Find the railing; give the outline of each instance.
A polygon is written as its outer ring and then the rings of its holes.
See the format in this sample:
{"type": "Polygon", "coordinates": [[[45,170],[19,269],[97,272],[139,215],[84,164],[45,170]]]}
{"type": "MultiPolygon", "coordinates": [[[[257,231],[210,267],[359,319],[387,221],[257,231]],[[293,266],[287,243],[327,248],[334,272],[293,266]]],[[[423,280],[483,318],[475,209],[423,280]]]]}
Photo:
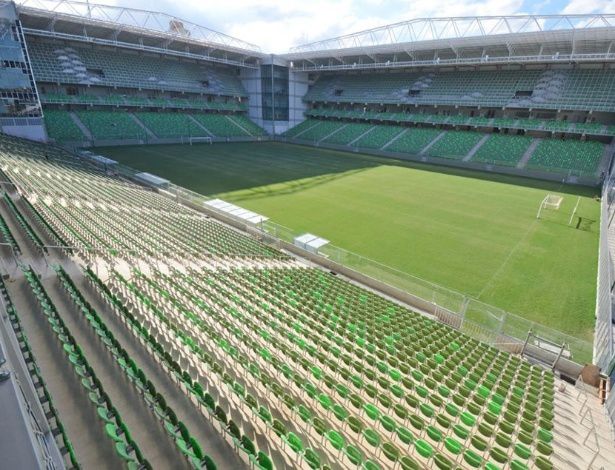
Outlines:
{"type": "Polygon", "coordinates": [[[591,409],[588,404],[590,398],[587,392],[585,383],[581,375],[576,382],[576,387],[579,391],[576,398],[577,401],[582,401],[581,407],[579,410],[579,425],[586,427],[587,433],[582,444],[593,453],[592,459],[591,459],[586,468],[588,470],[592,469],[593,464],[600,453],[600,445],[596,426],[591,409]],[[587,443],[591,436],[596,448],[590,447],[587,443]]]}
{"type": "MultiPolygon", "coordinates": [[[[326,245],[319,253],[323,260],[329,260],[352,269],[368,277],[385,283],[430,304],[438,319],[477,339],[513,352],[520,352],[530,330],[537,336],[556,344],[566,343],[571,353],[567,358],[581,364],[592,361],[592,343],[572,336],[521,317],[463,294],[385,265],[360,255],[332,245],[326,245]]],[[[269,220],[257,226],[249,225],[237,218],[237,222],[248,233],[259,236],[272,245],[280,246],[280,241],[292,244],[300,233],[269,220]]],[[[192,204],[201,207],[208,197],[174,184],[170,184],[165,193],[179,202],[192,204]]],[[[131,178],[139,171],[123,165],[118,165],[118,172],[124,176],[131,178]]],[[[232,217],[228,213],[220,212],[213,207],[207,205],[206,210],[219,214],[222,219],[232,217]]],[[[543,347],[541,343],[535,342],[532,346],[543,347]]]]}

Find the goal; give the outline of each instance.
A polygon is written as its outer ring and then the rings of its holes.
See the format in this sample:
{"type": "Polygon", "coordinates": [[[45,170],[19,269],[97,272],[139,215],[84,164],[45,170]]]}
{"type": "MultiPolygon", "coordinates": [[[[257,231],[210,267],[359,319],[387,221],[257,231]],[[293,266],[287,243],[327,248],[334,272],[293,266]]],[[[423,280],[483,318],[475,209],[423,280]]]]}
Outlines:
{"type": "Polygon", "coordinates": [[[542,201],[539,207],[537,214],[537,219],[540,219],[543,212],[545,210],[557,211],[560,207],[563,200],[562,196],[552,194],[548,194],[542,201]]]}
{"type": "Polygon", "coordinates": [[[190,137],[189,140],[189,145],[193,145],[193,143],[205,143],[212,144],[212,138],[210,137],[190,137]]]}

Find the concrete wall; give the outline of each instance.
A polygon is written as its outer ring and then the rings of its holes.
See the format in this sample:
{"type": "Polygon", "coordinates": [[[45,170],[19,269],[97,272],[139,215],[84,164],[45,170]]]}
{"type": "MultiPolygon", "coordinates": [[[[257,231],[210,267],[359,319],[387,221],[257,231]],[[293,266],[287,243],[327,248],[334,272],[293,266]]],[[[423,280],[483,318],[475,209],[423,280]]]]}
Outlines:
{"type": "Polygon", "coordinates": [[[240,79],[249,96],[248,107],[248,117],[263,128],[262,112],[261,85],[261,73],[260,68],[252,69],[242,68],[240,71],[240,79]]]}
{"type": "Polygon", "coordinates": [[[41,142],[46,142],[48,139],[46,130],[43,124],[29,124],[25,123],[22,125],[17,125],[5,124],[0,122],[0,127],[3,133],[14,136],[41,142]]]}
{"type": "Polygon", "coordinates": [[[289,75],[289,121],[287,129],[295,126],[305,120],[304,112],[307,108],[306,103],[302,100],[308,90],[308,73],[304,72],[295,72],[291,67],[289,75]]]}

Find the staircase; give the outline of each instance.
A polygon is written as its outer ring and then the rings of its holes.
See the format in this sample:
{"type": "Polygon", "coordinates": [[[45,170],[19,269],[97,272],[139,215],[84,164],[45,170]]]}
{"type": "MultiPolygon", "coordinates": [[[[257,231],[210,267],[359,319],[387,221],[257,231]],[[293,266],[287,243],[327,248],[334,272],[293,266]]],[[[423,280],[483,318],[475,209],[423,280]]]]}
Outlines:
{"type": "Polygon", "coordinates": [[[372,127],[368,129],[356,138],[347,144],[349,146],[353,146],[354,143],[358,141],[363,137],[371,132],[375,129],[376,129],[376,126],[372,126],[372,127]]]}
{"type": "Polygon", "coordinates": [[[526,165],[536,148],[540,143],[542,140],[542,138],[535,138],[530,145],[519,161],[516,166],[516,168],[521,169],[525,168],[526,165]]]}
{"type": "Polygon", "coordinates": [[[347,127],[347,124],[344,124],[330,133],[326,135],[322,138],[318,140],[318,144],[319,143],[323,141],[328,138],[337,133],[343,129],[347,127]]]}
{"type": "Polygon", "coordinates": [[[253,134],[252,134],[244,127],[238,122],[235,121],[231,116],[227,115],[225,117],[226,119],[237,127],[241,129],[247,136],[253,137],[253,134]]]}
{"type": "Polygon", "coordinates": [[[409,131],[409,128],[408,128],[406,129],[405,129],[395,136],[380,149],[380,150],[384,150],[391,145],[400,138],[404,135],[409,131]]]}
{"type": "Polygon", "coordinates": [[[73,121],[79,128],[83,134],[87,137],[88,140],[94,140],[94,139],[90,131],[83,123],[74,112],[70,112],[69,115],[73,121]]]}
{"type": "Polygon", "coordinates": [[[148,136],[148,137],[156,139],[159,137],[155,135],[137,116],[132,113],[128,113],[129,116],[145,131],[148,136]]]}
{"type": "Polygon", "coordinates": [[[185,115],[196,125],[207,133],[211,137],[215,137],[213,133],[208,129],[200,122],[193,117],[193,116],[189,114],[185,115]]]}
{"type": "Polygon", "coordinates": [[[447,131],[443,131],[437,136],[419,152],[419,155],[423,155],[438,141],[442,138],[443,138],[447,131]]]}
{"type": "Polygon", "coordinates": [[[468,153],[462,160],[462,161],[466,162],[470,160],[476,153],[479,149],[486,141],[491,135],[492,134],[485,134],[480,140],[468,153]]]}
{"type": "Polygon", "coordinates": [[[555,468],[561,469],[607,469],[612,468],[615,461],[615,445],[611,428],[602,406],[592,387],[577,383],[577,388],[556,378],[555,385],[556,389],[554,406],[555,412],[552,444],[554,452],[550,457],[555,468]]]}
{"type": "Polygon", "coordinates": [[[315,127],[319,125],[324,121],[317,121],[316,123],[300,132],[293,137],[291,138],[297,138],[308,131],[315,128],[315,127]]]}

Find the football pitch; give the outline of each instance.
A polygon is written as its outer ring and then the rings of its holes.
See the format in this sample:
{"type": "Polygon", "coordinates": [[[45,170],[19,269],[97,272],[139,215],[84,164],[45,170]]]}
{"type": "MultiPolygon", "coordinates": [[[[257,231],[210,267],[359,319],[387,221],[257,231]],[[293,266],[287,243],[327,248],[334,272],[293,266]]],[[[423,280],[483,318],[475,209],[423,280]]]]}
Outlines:
{"type": "Polygon", "coordinates": [[[302,233],[311,232],[328,239],[335,245],[434,283],[450,288],[528,319],[590,341],[593,335],[600,205],[596,198],[598,189],[574,187],[522,178],[424,165],[399,160],[279,143],[234,143],[206,145],[170,145],[100,148],[97,152],[140,170],[151,172],[204,195],[215,196],[270,217],[273,221],[302,233]],[[540,220],[535,219],[541,201],[549,193],[563,196],[561,207],[540,220]],[[578,218],[569,227],[568,220],[579,196],[578,218]]]}

